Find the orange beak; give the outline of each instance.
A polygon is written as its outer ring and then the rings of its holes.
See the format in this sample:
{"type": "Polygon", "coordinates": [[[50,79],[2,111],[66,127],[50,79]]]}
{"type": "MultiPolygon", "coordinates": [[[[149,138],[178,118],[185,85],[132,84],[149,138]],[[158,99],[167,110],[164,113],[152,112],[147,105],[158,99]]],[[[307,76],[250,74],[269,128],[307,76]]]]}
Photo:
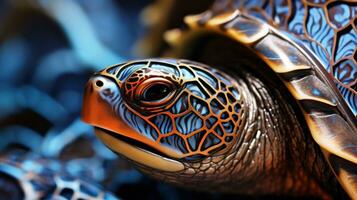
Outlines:
{"type": "MultiPolygon", "coordinates": [[[[104,76],[96,76],[91,78],[87,84],[85,91],[84,96],[82,111],[82,120],[87,123],[95,127],[104,129],[110,131],[114,134],[122,135],[123,136],[129,138],[147,145],[170,157],[178,159],[183,157],[182,153],[179,152],[167,147],[160,145],[160,143],[152,140],[142,135],[135,130],[131,127],[118,116],[114,111],[109,103],[102,98],[101,94],[105,91],[109,94],[114,91],[109,90],[114,90],[119,91],[117,84],[111,79],[104,76]]],[[[99,134],[97,131],[97,134],[102,141],[113,150],[115,151],[120,147],[116,147],[112,140],[120,140],[114,137],[103,136],[104,132],[101,130],[99,134]]]]}
{"type": "Polygon", "coordinates": [[[87,85],[85,90],[82,111],[82,120],[87,123],[93,126],[101,128],[120,134],[124,134],[124,136],[137,140],[144,140],[147,138],[144,138],[133,129],[126,124],[126,123],[122,121],[120,117],[116,115],[112,108],[110,104],[103,99],[100,95],[101,90],[107,90],[109,85],[114,85],[115,83],[109,79],[104,77],[95,77],[90,79],[87,85]],[[97,82],[100,81],[104,85],[98,86],[97,82]]]}

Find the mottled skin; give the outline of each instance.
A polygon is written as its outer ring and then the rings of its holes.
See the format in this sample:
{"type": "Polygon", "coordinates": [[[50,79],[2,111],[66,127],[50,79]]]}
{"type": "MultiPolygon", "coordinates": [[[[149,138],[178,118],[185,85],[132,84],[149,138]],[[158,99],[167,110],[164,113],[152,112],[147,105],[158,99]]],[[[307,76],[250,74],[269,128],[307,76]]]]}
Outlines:
{"type": "Polygon", "coordinates": [[[217,0],[210,9],[201,14],[185,17],[186,29],[168,31],[164,37],[173,47],[169,52],[174,58],[183,58],[201,62],[208,65],[182,60],[156,60],[138,61],[139,66],[132,62],[108,68],[92,78],[87,87],[83,119],[97,128],[97,134],[109,148],[128,159],[146,173],[158,179],[192,189],[220,192],[232,192],[254,196],[266,195],[329,198],[347,198],[342,186],[351,198],[357,198],[356,183],[356,154],[355,97],[355,44],[351,38],[355,38],[355,3],[350,1],[242,1],[217,0]],[[159,86],[164,79],[166,86],[159,86]],[[130,149],[125,151],[120,146],[130,149]],[[103,84],[95,84],[100,80],[103,84]],[[220,130],[214,127],[219,125],[220,130]]]}
{"type": "MultiPolygon", "coordinates": [[[[220,192],[231,192],[259,196],[266,195],[315,196],[326,198],[343,193],[324,159],[320,150],[307,131],[303,131],[303,125],[297,118],[297,113],[292,109],[293,104],[288,102],[288,95],[269,86],[252,74],[240,69],[239,73],[225,73],[198,63],[179,60],[172,60],[168,62],[157,60],[149,60],[139,65],[134,62],[109,68],[94,77],[88,86],[87,91],[98,92],[103,100],[109,104],[119,120],[134,128],[138,133],[157,143],[153,146],[140,146],[150,152],[157,145],[180,151],[182,156],[176,158],[166,154],[165,151],[152,151],[163,157],[178,161],[184,165],[184,170],[177,172],[168,172],[147,166],[143,163],[131,160],[139,169],[155,178],[181,186],[193,189],[220,192]],[[208,123],[201,124],[195,117],[189,119],[197,122],[184,129],[190,129],[191,133],[185,133],[178,127],[190,122],[177,120],[181,115],[190,117],[193,109],[199,119],[208,119],[207,114],[204,108],[205,103],[201,102],[192,107],[192,101],[186,101],[191,107],[182,102],[183,97],[192,98],[199,98],[204,92],[209,92],[212,98],[206,100],[211,110],[210,116],[215,116],[221,121],[226,120],[227,116],[222,115],[228,109],[228,119],[237,116],[233,135],[229,133],[232,127],[223,127],[223,135],[219,143],[214,143],[214,138],[198,136],[200,130],[212,130],[215,134],[219,133],[208,123]],[[147,107],[143,106],[144,97],[140,96],[142,88],[149,82],[151,86],[157,85],[157,77],[172,80],[178,85],[170,87],[170,93],[158,97],[166,100],[159,107],[152,105],[147,107]],[[194,144],[199,145],[210,140],[209,152],[200,149],[192,150],[192,143],[180,143],[180,138],[185,138],[187,134],[195,135],[194,144]],[[219,100],[218,94],[227,90],[234,88],[237,92],[234,99],[219,100]],[[200,79],[214,86],[210,75],[221,77],[215,81],[226,83],[217,89],[209,89],[209,85],[201,84],[200,79]],[[149,120],[154,119],[163,114],[169,116],[173,120],[149,120]],[[212,109],[214,99],[227,103],[212,109]],[[195,77],[191,77],[184,69],[189,68],[195,72],[195,77]],[[240,109],[229,108],[234,102],[239,102],[240,109]],[[192,130],[198,123],[201,127],[197,130],[192,130]],[[177,111],[181,109],[183,114],[176,116],[177,111]],[[199,89],[187,83],[200,85],[199,89]],[[201,69],[206,74],[198,74],[201,69]],[[160,70],[151,69],[160,66],[160,70]],[[176,135],[170,139],[167,135],[176,135]],[[226,141],[227,136],[233,137],[226,141]],[[127,87],[130,82],[131,87],[127,87]]],[[[122,135],[116,139],[122,140],[126,133],[123,129],[120,133],[106,132],[111,135],[122,135]]],[[[102,129],[108,129],[105,124],[95,124],[102,129]]]]}
{"type": "Polygon", "coordinates": [[[144,167],[143,171],[157,178],[182,186],[201,190],[231,192],[254,195],[280,194],[293,195],[319,196],[323,195],[324,186],[319,186],[320,183],[333,176],[329,171],[319,149],[312,143],[312,139],[304,134],[299,123],[296,118],[291,106],[285,102],[278,91],[269,89],[267,86],[251,74],[243,74],[243,78],[236,77],[242,95],[245,100],[245,113],[237,141],[223,154],[214,154],[209,156],[198,162],[185,162],[186,170],[179,174],[163,173],[159,171],[153,171],[144,167]]]}
{"type": "Polygon", "coordinates": [[[180,174],[164,173],[143,167],[143,171],[151,175],[156,178],[182,186],[199,190],[231,192],[235,192],[253,195],[281,194],[290,195],[322,196],[326,195],[323,191],[328,188],[331,189],[329,183],[321,187],[319,184],[330,179],[334,180],[333,175],[328,168],[323,158],[319,149],[312,141],[311,137],[303,134],[301,127],[295,116],[294,112],[291,107],[285,102],[278,91],[268,89],[263,83],[253,76],[249,74],[244,74],[245,78],[237,78],[243,97],[246,102],[244,106],[246,111],[240,132],[240,136],[230,149],[223,155],[212,155],[198,162],[185,162],[186,170],[180,174]]]}

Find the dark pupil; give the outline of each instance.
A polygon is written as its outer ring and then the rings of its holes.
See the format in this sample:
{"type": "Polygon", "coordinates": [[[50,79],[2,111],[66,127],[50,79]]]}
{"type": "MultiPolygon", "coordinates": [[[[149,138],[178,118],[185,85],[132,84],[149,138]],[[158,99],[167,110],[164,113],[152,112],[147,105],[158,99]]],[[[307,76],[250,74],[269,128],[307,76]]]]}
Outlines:
{"type": "Polygon", "coordinates": [[[168,86],[161,84],[156,84],[148,88],[145,92],[143,96],[143,99],[147,101],[155,101],[160,100],[166,97],[170,92],[170,88],[168,86]]]}

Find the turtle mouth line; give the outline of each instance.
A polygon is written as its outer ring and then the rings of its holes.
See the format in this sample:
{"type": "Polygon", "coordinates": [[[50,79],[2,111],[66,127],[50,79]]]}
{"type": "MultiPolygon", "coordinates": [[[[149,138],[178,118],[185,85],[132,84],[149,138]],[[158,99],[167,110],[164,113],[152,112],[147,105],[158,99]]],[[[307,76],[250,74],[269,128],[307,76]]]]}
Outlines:
{"type": "Polygon", "coordinates": [[[145,151],[152,154],[157,154],[155,155],[160,156],[167,159],[174,159],[170,157],[169,157],[161,152],[153,148],[146,144],[141,142],[125,136],[121,134],[118,134],[112,131],[97,127],[96,128],[113,137],[128,144],[137,148],[143,151],[145,151]]]}
{"type": "Polygon", "coordinates": [[[132,161],[136,164],[140,164],[139,167],[146,166],[157,170],[169,172],[176,172],[185,170],[184,164],[176,160],[172,159],[140,142],[118,134],[105,129],[95,127],[95,131],[96,135],[106,144],[106,146],[114,152],[132,161]]]}

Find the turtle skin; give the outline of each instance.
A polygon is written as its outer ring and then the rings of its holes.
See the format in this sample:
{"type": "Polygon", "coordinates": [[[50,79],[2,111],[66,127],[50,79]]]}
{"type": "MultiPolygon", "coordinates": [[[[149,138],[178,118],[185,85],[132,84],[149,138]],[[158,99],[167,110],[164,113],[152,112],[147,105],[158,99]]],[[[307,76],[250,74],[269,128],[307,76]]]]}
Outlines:
{"type": "MultiPolygon", "coordinates": [[[[356,3],[345,1],[312,2],[308,1],[257,2],[247,1],[217,1],[210,10],[198,16],[187,17],[186,22],[193,30],[206,29],[220,32],[248,47],[267,63],[279,77],[290,92],[299,103],[310,131],[314,139],[322,148],[326,158],[339,178],[341,183],[349,194],[355,198],[356,194],[356,177],[355,173],[357,157],[355,152],[357,141],[357,137],[355,109],[356,103],[355,77],[356,63],[356,33],[355,23],[356,3]],[[343,165],[340,160],[345,160],[343,165]],[[345,71],[340,74],[336,72],[345,71]]],[[[174,41],[179,34],[174,32],[174,41]]]]}
{"type": "MultiPolygon", "coordinates": [[[[357,6],[355,1],[295,1],[287,0],[271,1],[267,0],[259,1],[248,1],[244,0],[238,1],[230,0],[232,1],[215,1],[215,5],[210,8],[212,12],[217,14],[237,9],[258,19],[281,31],[290,38],[292,37],[300,41],[316,55],[321,63],[323,68],[330,74],[331,78],[355,116],[356,116],[356,97],[356,58],[356,20],[357,6]]],[[[181,3],[173,1],[171,6],[175,6],[175,13],[180,16],[187,14],[201,11],[197,9],[188,12],[176,5],[181,3]]],[[[159,1],[155,5],[156,9],[151,12],[157,12],[161,9],[167,9],[171,7],[159,1]]],[[[173,25],[167,25],[172,29],[181,25],[177,22],[173,25]]],[[[201,7],[206,8],[207,1],[203,1],[204,3],[201,7]]],[[[161,17],[171,19],[169,14],[161,17]]],[[[157,24],[163,24],[161,20],[157,24]]],[[[149,43],[145,46],[153,45],[149,43]]],[[[152,39],[148,38],[149,42],[152,39]]]]}
{"type": "MultiPolygon", "coordinates": [[[[181,186],[199,189],[245,193],[256,196],[271,189],[262,183],[256,184],[259,178],[252,179],[254,173],[246,171],[245,175],[234,173],[241,168],[249,168],[237,149],[238,154],[230,155],[232,145],[228,143],[248,144],[248,152],[260,147],[261,132],[268,131],[272,127],[285,130],[284,139],[271,147],[273,152],[279,151],[279,143],[284,143],[289,138],[298,137],[288,142],[291,153],[303,160],[308,168],[318,168],[319,178],[328,185],[336,187],[330,180],[333,173],[345,191],[352,199],[357,197],[356,188],[357,138],[355,110],[355,72],[356,64],[354,40],[350,39],[355,37],[355,3],[346,1],[316,2],[304,1],[300,2],[292,1],[216,1],[211,9],[199,15],[185,17],[186,28],[167,32],[164,37],[172,46],[167,55],[201,62],[205,64],[182,60],[160,60],[152,59],[115,65],[100,72],[92,78],[87,86],[83,110],[83,120],[98,128],[96,133],[109,148],[128,159],[143,171],[155,177],[181,186]],[[255,109],[266,112],[264,116],[271,116],[256,134],[256,139],[239,136],[249,133],[249,129],[240,128],[239,122],[254,127],[255,123],[247,119],[240,111],[251,112],[249,105],[253,102],[261,102],[255,109]],[[212,134],[208,131],[215,122],[205,118],[207,110],[220,113],[218,118],[222,131],[215,129],[212,134]],[[169,84],[149,90],[146,81],[153,77],[169,84]],[[236,88],[239,94],[248,93],[247,99],[232,95],[230,102],[225,86],[236,88]],[[314,155],[313,159],[299,155],[301,146],[314,155]],[[237,125],[223,125],[226,121],[226,114],[236,120],[237,125]],[[190,75],[188,79],[199,86],[181,88],[190,75]],[[176,116],[175,106],[184,110],[184,114],[176,116]],[[156,102],[145,101],[147,92],[156,102]],[[241,110],[233,109],[235,102],[240,102],[241,110]],[[251,101],[249,94],[257,98],[257,101],[251,101]],[[187,88],[188,92],[175,93],[187,88]],[[244,65],[237,70],[234,65],[244,65]],[[228,140],[230,132],[235,136],[228,140]],[[229,83],[224,86],[216,87],[222,83],[229,83]],[[281,114],[286,113],[285,122],[281,114]],[[219,103],[213,103],[212,96],[219,103]],[[166,91],[176,91],[173,95],[166,91]],[[162,99],[170,99],[162,104],[162,99]],[[249,87],[245,88],[244,83],[248,83],[249,87]],[[215,41],[211,38],[222,38],[215,41]],[[227,182],[222,179],[233,179],[227,182]],[[125,146],[128,150],[124,150],[121,146],[125,146]],[[225,97],[219,98],[220,93],[225,97]],[[196,110],[193,115],[191,109],[196,110]]],[[[253,159],[257,176],[260,176],[259,166],[266,170],[266,161],[253,159]]],[[[323,198],[329,198],[325,192],[321,192],[315,184],[311,183],[311,192],[323,198]]],[[[288,190],[295,195],[299,193],[293,189],[304,184],[300,182],[288,190]]],[[[262,116],[257,116],[258,125],[264,124],[260,121],[262,116]]],[[[283,182],[267,178],[279,184],[283,182]]],[[[316,171],[312,170],[308,178],[316,171]]],[[[269,151],[264,149],[262,155],[269,151]]]]}

